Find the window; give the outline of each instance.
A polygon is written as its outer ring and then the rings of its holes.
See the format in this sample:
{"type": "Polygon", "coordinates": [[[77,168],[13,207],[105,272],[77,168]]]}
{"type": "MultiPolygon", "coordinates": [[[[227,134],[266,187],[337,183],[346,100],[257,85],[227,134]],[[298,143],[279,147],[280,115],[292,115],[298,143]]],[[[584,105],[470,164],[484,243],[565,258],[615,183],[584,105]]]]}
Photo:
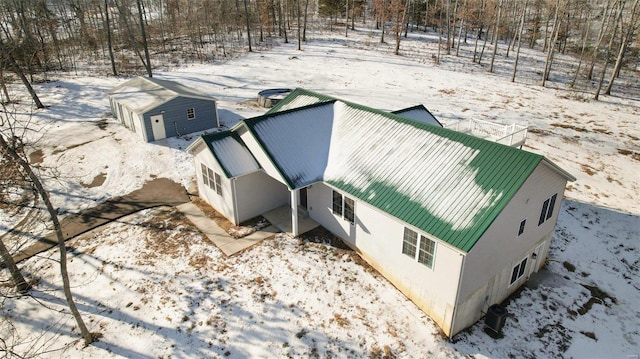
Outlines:
{"type": "Polygon", "coordinates": [[[550,219],[553,214],[553,212],[557,196],[557,194],[554,194],[554,195],[544,201],[541,212],[538,225],[540,225],[546,221],[546,220],[550,219]]]}
{"type": "Polygon", "coordinates": [[[402,253],[416,260],[416,251],[417,253],[417,261],[432,269],[434,262],[436,243],[430,239],[425,237],[410,229],[405,227],[404,232],[402,253]]]}
{"type": "Polygon", "coordinates": [[[208,180],[207,167],[203,164],[201,162],[201,171],[202,175],[203,183],[204,184],[208,186],[209,184],[208,180]]]}
{"type": "Polygon", "coordinates": [[[201,164],[201,168],[203,184],[209,187],[213,190],[219,195],[222,196],[221,176],[217,173],[212,170],[202,163],[201,164]]]}
{"type": "Polygon", "coordinates": [[[526,223],[526,218],[520,222],[520,224],[518,232],[518,236],[522,235],[524,231],[526,223]]]}
{"type": "Polygon", "coordinates": [[[218,195],[222,195],[221,178],[219,174],[217,173],[215,173],[215,188],[216,192],[218,195]]]}
{"type": "Polygon", "coordinates": [[[415,258],[416,251],[417,245],[417,233],[405,227],[404,233],[402,253],[407,255],[411,257],[411,258],[415,258]]]}
{"type": "Polygon", "coordinates": [[[350,223],[354,223],[355,216],[354,215],[355,204],[353,199],[346,197],[344,197],[344,219],[350,222],[350,223]]]}
{"type": "Polygon", "coordinates": [[[527,262],[527,258],[524,258],[523,260],[514,267],[512,271],[512,275],[510,281],[510,285],[513,285],[516,281],[522,277],[525,271],[527,262]]]}
{"type": "Polygon", "coordinates": [[[421,235],[420,242],[420,246],[418,258],[418,262],[423,264],[430,268],[434,267],[433,266],[434,258],[435,242],[421,235]]]}
{"type": "Polygon", "coordinates": [[[343,213],[342,206],[342,196],[339,192],[333,191],[333,203],[332,207],[333,209],[333,213],[337,215],[342,216],[342,211],[343,213]]]}
{"type": "Polygon", "coordinates": [[[190,119],[188,120],[195,119],[195,109],[193,108],[188,108],[187,111],[187,118],[190,119]]]}
{"type": "Polygon", "coordinates": [[[332,199],[332,209],[333,213],[339,216],[354,225],[355,219],[355,201],[351,198],[344,196],[337,192],[333,190],[332,199]]]}

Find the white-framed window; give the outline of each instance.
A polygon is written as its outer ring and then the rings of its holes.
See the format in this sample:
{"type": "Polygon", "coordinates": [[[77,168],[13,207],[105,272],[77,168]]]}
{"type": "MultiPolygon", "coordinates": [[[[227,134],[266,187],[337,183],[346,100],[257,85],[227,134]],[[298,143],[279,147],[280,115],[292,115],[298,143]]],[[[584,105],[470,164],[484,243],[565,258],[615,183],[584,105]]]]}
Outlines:
{"type": "Polygon", "coordinates": [[[524,232],[526,224],[526,218],[525,218],[521,220],[518,231],[518,236],[522,235],[524,232]]]}
{"type": "Polygon", "coordinates": [[[403,242],[402,253],[407,255],[411,257],[411,258],[415,258],[417,246],[418,236],[417,232],[415,232],[405,227],[404,232],[403,242]]]}
{"type": "Polygon", "coordinates": [[[544,201],[541,212],[538,225],[541,225],[553,215],[554,208],[557,196],[557,194],[554,194],[554,195],[544,201]]]}
{"type": "Polygon", "coordinates": [[[513,267],[509,285],[513,285],[519,279],[524,275],[526,268],[527,261],[527,257],[524,258],[524,259],[515,266],[513,267]]]}
{"type": "Polygon", "coordinates": [[[218,195],[222,196],[221,176],[217,173],[212,170],[202,163],[201,164],[201,168],[203,183],[210,188],[215,191],[218,195]]]}
{"type": "Polygon", "coordinates": [[[355,222],[355,202],[353,199],[343,195],[335,191],[332,191],[332,212],[352,224],[356,223],[355,222]]]}
{"type": "Polygon", "coordinates": [[[189,108],[185,111],[187,111],[187,119],[192,120],[190,119],[195,119],[196,115],[195,114],[195,108],[189,108]]]}
{"type": "Polygon", "coordinates": [[[402,253],[410,257],[433,270],[436,242],[422,235],[418,235],[418,233],[410,229],[405,227],[404,231],[402,253]]]}

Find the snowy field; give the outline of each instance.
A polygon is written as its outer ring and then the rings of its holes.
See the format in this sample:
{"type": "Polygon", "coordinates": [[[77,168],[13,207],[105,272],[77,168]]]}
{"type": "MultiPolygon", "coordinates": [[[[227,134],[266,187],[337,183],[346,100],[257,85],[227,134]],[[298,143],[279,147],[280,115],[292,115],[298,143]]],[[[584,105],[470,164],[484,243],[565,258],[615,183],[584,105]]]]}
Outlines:
{"type": "MultiPolygon", "coordinates": [[[[570,75],[553,71],[547,88],[542,88],[533,64],[545,55],[525,48],[520,65],[523,75],[511,84],[511,59],[497,58],[495,74],[470,61],[469,56],[443,58],[439,66],[433,62],[435,38],[414,34],[402,46],[403,56],[392,56],[392,44],[380,45],[376,34],[351,32],[348,39],[314,39],[297,51],[294,42],[222,63],[159,67],[154,76],[194,87],[218,99],[223,124],[230,127],[239,118],[264,114],[254,101],[259,91],[269,88],[304,88],[376,108],[392,110],[423,104],[444,124],[471,118],[530,126],[530,133],[524,149],[545,155],[579,179],[568,186],[544,275],[511,299],[503,339],[490,339],[480,322],[448,342],[428,317],[351,252],[280,235],[228,259],[171,207],[147,210],[70,241],[69,269],[75,299],[91,331],[102,335],[99,341],[85,349],[64,302],[54,250],[21,263],[24,274],[38,283],[28,297],[2,299],[0,336],[15,353],[48,357],[119,357],[142,358],[256,357],[491,358],[637,358],[640,354],[640,281],[637,276],[640,265],[640,170],[640,98],[638,73],[623,73],[623,89],[614,86],[614,96],[604,96],[596,103],[590,94],[568,89],[558,81],[570,75]]],[[[49,109],[32,111],[21,87],[14,87],[14,96],[23,96],[23,102],[10,108],[21,122],[30,121],[31,160],[41,168],[44,181],[60,213],[73,212],[136,189],[152,178],[167,177],[192,189],[194,172],[190,156],[183,151],[196,136],[192,135],[146,144],[111,118],[106,91],[127,79],[50,73],[51,81],[34,87],[49,109]]],[[[22,218],[2,214],[2,228],[10,228],[22,218]]],[[[30,228],[37,233],[47,229],[40,223],[30,228]]],[[[558,54],[558,62],[571,62],[558,54]]]]}

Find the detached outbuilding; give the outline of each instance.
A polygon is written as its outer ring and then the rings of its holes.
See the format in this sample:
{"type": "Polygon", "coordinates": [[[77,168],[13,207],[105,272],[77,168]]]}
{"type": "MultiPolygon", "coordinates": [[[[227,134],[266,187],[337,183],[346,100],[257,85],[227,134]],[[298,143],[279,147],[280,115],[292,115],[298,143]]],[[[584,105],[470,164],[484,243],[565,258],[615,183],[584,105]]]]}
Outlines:
{"type": "Polygon", "coordinates": [[[219,123],[215,99],[205,94],[172,81],[141,77],[136,77],[115,87],[108,92],[111,108],[114,115],[120,122],[147,142],[154,141],[218,127],[219,123]]]}
{"type": "Polygon", "coordinates": [[[194,155],[200,195],[235,224],[279,207],[288,211],[291,233],[298,236],[302,220],[313,220],[341,238],[436,322],[450,338],[485,315],[491,305],[503,301],[544,265],[567,182],[574,177],[543,156],[410,118],[323,96],[296,90],[265,115],[242,120],[228,131],[200,137],[186,150],[194,155]]]}

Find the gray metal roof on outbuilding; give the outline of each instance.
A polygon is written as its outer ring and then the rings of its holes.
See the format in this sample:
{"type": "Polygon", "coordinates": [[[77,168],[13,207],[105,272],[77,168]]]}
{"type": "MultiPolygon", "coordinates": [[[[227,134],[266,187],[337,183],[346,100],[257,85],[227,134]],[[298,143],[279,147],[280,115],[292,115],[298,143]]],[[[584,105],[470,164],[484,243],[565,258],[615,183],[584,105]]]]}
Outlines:
{"type": "Polygon", "coordinates": [[[108,91],[109,96],[124,105],[133,112],[141,114],[146,112],[161,104],[165,103],[179,96],[183,97],[214,101],[215,99],[199,91],[192,89],[173,81],[138,76],[119,85],[108,91]]]}

